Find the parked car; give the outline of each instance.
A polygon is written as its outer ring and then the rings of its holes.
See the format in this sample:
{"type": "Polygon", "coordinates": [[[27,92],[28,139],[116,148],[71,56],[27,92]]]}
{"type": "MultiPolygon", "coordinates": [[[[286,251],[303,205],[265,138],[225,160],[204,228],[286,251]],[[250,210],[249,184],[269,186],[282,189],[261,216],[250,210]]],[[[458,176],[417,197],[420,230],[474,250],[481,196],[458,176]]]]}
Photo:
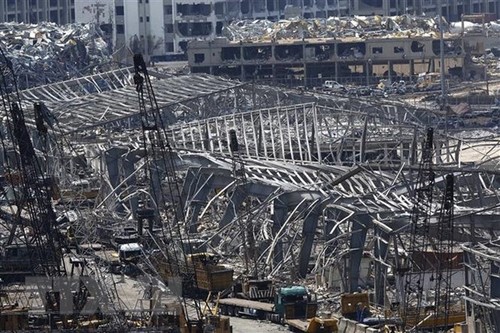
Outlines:
{"type": "Polygon", "coordinates": [[[330,89],[339,90],[343,90],[344,88],[345,87],[336,81],[328,80],[324,82],[323,87],[323,88],[330,89]]]}

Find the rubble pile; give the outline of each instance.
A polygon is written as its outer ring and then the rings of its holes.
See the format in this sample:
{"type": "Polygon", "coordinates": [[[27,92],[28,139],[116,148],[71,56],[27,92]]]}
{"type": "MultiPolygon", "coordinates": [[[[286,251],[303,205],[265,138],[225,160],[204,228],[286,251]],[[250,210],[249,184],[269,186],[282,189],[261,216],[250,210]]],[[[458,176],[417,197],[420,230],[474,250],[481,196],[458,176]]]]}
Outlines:
{"type": "Polygon", "coordinates": [[[44,22],[37,25],[11,22],[0,24],[0,36],[6,55],[12,62],[13,67],[19,79],[19,85],[21,89],[59,81],[74,77],[92,74],[96,69],[104,64],[108,64],[111,57],[110,49],[105,41],[99,28],[89,24],[71,24],[60,26],[54,23],[44,22]]]}
{"type": "MultiPolygon", "coordinates": [[[[233,22],[223,29],[223,35],[232,41],[251,41],[293,39],[358,37],[362,38],[379,37],[389,38],[419,36],[437,37],[439,32],[438,20],[430,17],[420,17],[407,15],[386,17],[376,15],[368,17],[363,16],[345,17],[330,17],[326,19],[302,19],[298,18],[273,22],[266,20],[257,20],[253,21],[247,20],[233,22]]],[[[445,22],[445,31],[448,31],[448,23],[445,22]]]]}

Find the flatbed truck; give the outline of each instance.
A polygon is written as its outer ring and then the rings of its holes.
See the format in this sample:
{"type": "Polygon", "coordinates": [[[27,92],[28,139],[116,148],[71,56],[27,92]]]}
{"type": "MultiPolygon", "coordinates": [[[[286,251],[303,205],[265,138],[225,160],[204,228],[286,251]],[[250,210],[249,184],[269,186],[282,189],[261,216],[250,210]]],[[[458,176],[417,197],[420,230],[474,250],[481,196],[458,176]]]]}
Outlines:
{"type": "Polygon", "coordinates": [[[316,317],[317,307],[316,296],[308,291],[304,286],[292,286],[278,289],[274,298],[274,303],[269,303],[244,299],[234,298],[224,298],[218,300],[218,306],[222,315],[237,316],[246,316],[282,324],[297,332],[318,333],[331,333],[337,331],[337,320],[333,318],[323,319],[316,317]]]}

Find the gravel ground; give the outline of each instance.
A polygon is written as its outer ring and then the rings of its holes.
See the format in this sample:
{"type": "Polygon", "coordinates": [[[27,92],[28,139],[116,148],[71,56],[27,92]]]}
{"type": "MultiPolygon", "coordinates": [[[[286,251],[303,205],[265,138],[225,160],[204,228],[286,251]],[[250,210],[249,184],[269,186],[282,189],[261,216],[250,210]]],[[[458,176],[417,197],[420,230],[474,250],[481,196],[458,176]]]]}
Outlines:
{"type": "Polygon", "coordinates": [[[278,333],[289,332],[285,326],[274,324],[268,322],[250,319],[247,319],[235,317],[230,317],[230,323],[233,328],[233,333],[278,333]]]}

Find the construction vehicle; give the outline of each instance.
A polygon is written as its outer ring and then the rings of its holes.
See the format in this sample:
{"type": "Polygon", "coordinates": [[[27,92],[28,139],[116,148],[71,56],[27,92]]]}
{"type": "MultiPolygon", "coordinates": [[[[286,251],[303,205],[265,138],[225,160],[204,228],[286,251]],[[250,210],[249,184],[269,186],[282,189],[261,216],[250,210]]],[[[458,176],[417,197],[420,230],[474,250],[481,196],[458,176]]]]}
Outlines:
{"type": "Polygon", "coordinates": [[[233,285],[232,292],[232,296],[238,298],[247,299],[256,301],[269,302],[274,302],[275,289],[273,281],[269,279],[258,279],[254,277],[243,277],[233,285]]]}
{"type": "Polygon", "coordinates": [[[216,292],[225,290],[231,287],[233,283],[233,275],[234,271],[218,264],[219,257],[214,254],[203,252],[205,253],[188,254],[186,264],[182,262],[167,262],[163,260],[157,260],[157,269],[163,280],[167,282],[172,277],[177,276],[179,272],[183,278],[184,291],[188,292],[194,290],[208,292],[216,292]]]}
{"type": "Polygon", "coordinates": [[[236,298],[226,298],[218,300],[218,304],[222,315],[241,316],[246,316],[261,319],[266,319],[276,323],[287,325],[299,332],[317,333],[321,332],[325,333],[337,331],[337,320],[333,318],[324,319],[317,317],[317,307],[316,295],[303,286],[292,286],[280,288],[274,293],[274,303],[270,303],[252,300],[236,298]]]}
{"type": "Polygon", "coordinates": [[[348,294],[341,294],[341,313],[343,317],[361,322],[370,315],[369,306],[369,293],[352,293],[348,294]]]}

